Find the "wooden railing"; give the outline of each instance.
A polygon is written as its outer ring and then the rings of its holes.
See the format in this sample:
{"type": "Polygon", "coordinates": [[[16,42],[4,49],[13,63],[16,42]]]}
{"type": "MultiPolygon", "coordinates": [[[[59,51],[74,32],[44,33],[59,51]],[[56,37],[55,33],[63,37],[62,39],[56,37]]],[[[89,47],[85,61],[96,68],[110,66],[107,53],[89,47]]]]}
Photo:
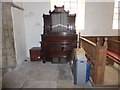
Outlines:
{"type": "Polygon", "coordinates": [[[85,50],[86,54],[86,56],[88,59],[88,61],[91,65],[90,76],[91,74],[92,81],[94,85],[102,85],[104,81],[104,76],[106,61],[106,57],[107,43],[107,39],[106,37],[102,46],[100,43],[100,38],[97,38],[97,43],[93,43],[93,42],[85,38],[81,37],[80,38],[80,47],[81,47],[85,50]]]}
{"type": "Polygon", "coordinates": [[[103,44],[104,40],[105,37],[107,37],[108,38],[107,43],[108,47],[107,48],[107,57],[106,61],[107,59],[107,64],[114,65],[114,61],[115,62],[120,65],[120,47],[119,49],[120,45],[120,36],[85,36],[83,37],[85,38],[95,43],[96,43],[97,39],[97,37],[101,38],[100,39],[99,41],[101,45],[103,44]]]}

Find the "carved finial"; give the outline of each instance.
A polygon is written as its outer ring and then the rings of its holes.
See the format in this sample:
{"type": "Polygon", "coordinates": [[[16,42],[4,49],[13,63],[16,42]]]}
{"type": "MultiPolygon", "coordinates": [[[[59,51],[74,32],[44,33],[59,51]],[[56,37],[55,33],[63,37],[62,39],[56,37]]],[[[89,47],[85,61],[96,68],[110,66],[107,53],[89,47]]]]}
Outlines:
{"type": "Polygon", "coordinates": [[[82,50],[83,47],[82,40],[80,43],[80,47],[82,50]]]}
{"type": "Polygon", "coordinates": [[[80,31],[79,33],[79,39],[80,37],[80,31]]]}
{"type": "Polygon", "coordinates": [[[51,10],[49,10],[49,13],[51,13],[51,10]]]}
{"type": "Polygon", "coordinates": [[[104,44],[103,45],[107,48],[108,45],[107,44],[108,38],[106,36],[104,39],[104,44]]]}
{"type": "Polygon", "coordinates": [[[76,18],[76,14],[74,14],[75,16],[76,18]]]}
{"type": "Polygon", "coordinates": [[[55,8],[58,6],[54,5],[54,9],[55,8]]]}
{"type": "Polygon", "coordinates": [[[64,5],[62,5],[62,8],[64,8],[64,5]]]}
{"type": "Polygon", "coordinates": [[[100,39],[101,38],[97,37],[97,45],[100,45],[100,39]]]}

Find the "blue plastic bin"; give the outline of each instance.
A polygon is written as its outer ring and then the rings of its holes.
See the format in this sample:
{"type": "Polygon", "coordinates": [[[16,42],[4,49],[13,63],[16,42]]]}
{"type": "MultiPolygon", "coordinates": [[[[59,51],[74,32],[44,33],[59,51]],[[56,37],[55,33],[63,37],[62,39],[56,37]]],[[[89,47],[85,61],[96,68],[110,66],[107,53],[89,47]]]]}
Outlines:
{"type": "Polygon", "coordinates": [[[90,65],[91,64],[87,63],[86,72],[86,81],[87,83],[90,79],[90,65]]]}

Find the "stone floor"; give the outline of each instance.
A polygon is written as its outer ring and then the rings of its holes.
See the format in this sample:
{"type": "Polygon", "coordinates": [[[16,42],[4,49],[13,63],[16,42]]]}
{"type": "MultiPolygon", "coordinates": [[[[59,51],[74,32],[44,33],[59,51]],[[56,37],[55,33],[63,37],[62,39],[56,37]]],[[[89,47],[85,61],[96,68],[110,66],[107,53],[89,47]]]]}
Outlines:
{"type": "Polygon", "coordinates": [[[5,88],[79,88],[83,87],[88,88],[93,86],[89,82],[84,85],[74,85],[74,81],[71,71],[69,64],[53,64],[49,63],[49,62],[44,64],[40,62],[31,62],[27,61],[23,63],[23,65],[10,72],[6,74],[5,75],[3,78],[2,83],[2,87],[5,88]]]}
{"type": "MultiPolygon", "coordinates": [[[[19,66],[13,70],[11,69],[8,70],[10,71],[6,74],[4,76],[1,81],[2,81],[2,88],[89,88],[93,86],[89,82],[84,85],[74,85],[74,82],[73,75],[72,75],[70,67],[68,63],[64,64],[53,64],[48,62],[44,64],[41,62],[35,62],[25,61],[22,66],[19,66]]],[[[106,65],[105,74],[104,85],[109,86],[109,85],[114,86],[120,84],[120,71],[117,69],[120,69],[119,66],[120,65],[114,64],[114,66],[108,65],[106,65]]],[[[1,78],[2,76],[2,75],[0,76],[1,78]]]]}
{"type": "Polygon", "coordinates": [[[113,64],[115,65],[106,65],[105,71],[104,84],[105,85],[117,86],[120,85],[120,65],[119,65],[115,63],[113,64]]]}

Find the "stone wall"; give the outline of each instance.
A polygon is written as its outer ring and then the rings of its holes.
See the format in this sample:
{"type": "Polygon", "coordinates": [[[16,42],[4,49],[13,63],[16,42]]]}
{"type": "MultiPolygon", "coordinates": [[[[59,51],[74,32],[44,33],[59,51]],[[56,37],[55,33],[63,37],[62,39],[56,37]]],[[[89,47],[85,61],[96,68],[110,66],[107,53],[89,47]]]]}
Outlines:
{"type": "MultiPolygon", "coordinates": [[[[2,23],[0,23],[0,68],[2,68],[2,23]]],[[[2,22],[2,3],[0,1],[0,22],[2,22]]]]}
{"type": "Polygon", "coordinates": [[[15,67],[16,63],[15,51],[13,33],[13,25],[11,13],[11,3],[7,2],[3,2],[5,3],[2,3],[2,67],[3,69],[11,67],[15,67]]]}
{"type": "MultiPolygon", "coordinates": [[[[0,23],[0,89],[2,89],[2,68],[1,70],[2,66],[2,23],[0,23]]],[[[2,3],[0,1],[0,22],[2,22],[2,3]]]]}

